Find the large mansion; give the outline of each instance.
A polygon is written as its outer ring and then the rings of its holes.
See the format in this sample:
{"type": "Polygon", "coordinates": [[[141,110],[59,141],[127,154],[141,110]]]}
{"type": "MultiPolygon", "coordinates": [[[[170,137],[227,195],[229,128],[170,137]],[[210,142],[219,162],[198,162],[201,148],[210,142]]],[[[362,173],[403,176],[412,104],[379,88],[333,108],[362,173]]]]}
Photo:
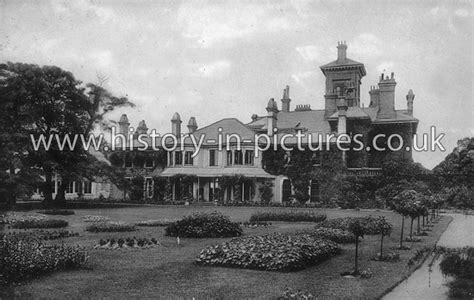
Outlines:
{"type": "MultiPolygon", "coordinates": [[[[255,153],[255,134],[265,134],[271,137],[271,141],[282,141],[285,135],[301,133],[305,136],[302,142],[306,145],[320,143],[326,145],[336,143],[334,138],[309,140],[307,137],[313,134],[324,135],[336,135],[346,134],[350,136],[361,134],[364,145],[369,145],[371,140],[379,134],[398,134],[403,138],[404,146],[401,151],[372,151],[365,147],[360,151],[340,151],[340,162],[348,172],[368,176],[380,173],[382,163],[387,159],[412,159],[411,146],[417,129],[418,121],[413,115],[413,101],[415,96],[411,90],[406,94],[407,108],[403,110],[395,110],[395,91],[396,83],[393,72],[389,77],[381,73],[378,84],[371,87],[369,93],[370,103],[368,107],[361,106],[361,79],[367,74],[364,64],[350,59],[346,56],[347,44],[340,42],[337,47],[338,55],[336,60],[320,67],[325,77],[325,94],[319,101],[324,101],[326,108],[318,110],[311,109],[310,105],[298,105],[292,108],[289,87],[285,87],[280,103],[271,98],[266,105],[267,115],[252,115],[250,122],[243,122],[234,118],[226,118],[199,129],[195,117],[190,117],[187,126],[187,130],[182,130],[182,120],[179,113],[175,113],[171,120],[171,133],[179,137],[185,132],[199,140],[203,134],[205,138],[198,154],[193,157],[194,148],[189,138],[183,140],[184,147],[174,151],[159,150],[165,155],[158,155],[151,149],[139,152],[132,150],[119,151],[122,155],[114,157],[115,152],[108,157],[114,165],[125,168],[130,179],[137,175],[143,176],[143,194],[145,198],[153,198],[159,192],[162,198],[165,193],[159,190],[167,189],[167,200],[179,200],[185,197],[193,201],[260,201],[260,187],[267,184],[272,190],[272,202],[288,202],[292,194],[291,180],[283,174],[269,174],[262,164],[262,153],[255,153]],[[243,142],[239,148],[236,142],[223,140],[222,149],[218,145],[219,134],[224,136],[238,134],[243,142]],[[162,182],[161,186],[157,185],[156,180],[162,182]]],[[[310,201],[317,201],[324,189],[315,178],[309,178],[308,192],[310,201]]],[[[125,135],[129,133],[130,122],[125,114],[119,121],[120,132],[125,135]]],[[[134,139],[149,132],[145,122],[141,121],[134,134],[134,139]]],[[[106,192],[111,197],[121,197],[124,193],[112,188],[106,192]]],[[[287,138],[284,144],[291,144],[296,142],[294,138],[287,138]]],[[[318,168],[320,156],[316,155],[314,168],[318,168]]],[[[380,140],[379,147],[386,146],[386,140],[380,140]]]]}

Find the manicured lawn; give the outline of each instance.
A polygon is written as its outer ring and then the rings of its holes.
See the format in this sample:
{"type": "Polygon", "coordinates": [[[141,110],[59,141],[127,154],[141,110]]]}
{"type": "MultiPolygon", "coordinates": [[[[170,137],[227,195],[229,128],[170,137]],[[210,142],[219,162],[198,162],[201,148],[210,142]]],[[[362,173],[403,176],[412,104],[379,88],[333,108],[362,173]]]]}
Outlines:
{"type": "MultiPolygon", "coordinates": [[[[168,298],[172,297],[201,298],[275,298],[282,295],[286,287],[311,293],[318,298],[376,298],[413,270],[414,266],[407,268],[407,262],[417,249],[434,244],[450,222],[450,217],[443,217],[423,239],[422,243],[405,243],[413,248],[409,251],[400,251],[401,261],[397,263],[377,262],[369,260],[379,251],[379,236],[366,236],[360,244],[360,270],[370,269],[374,276],[370,279],[352,278],[343,278],[338,274],[353,269],[354,244],[343,245],[343,253],[320,264],[298,272],[285,273],[215,267],[197,266],[193,262],[202,248],[230,239],[181,239],[181,244],[177,245],[175,238],[165,237],[163,227],[139,227],[139,231],[127,233],[91,233],[83,231],[87,224],[83,222],[83,215],[101,215],[110,217],[112,221],[136,222],[151,219],[177,219],[194,211],[208,211],[217,210],[231,217],[233,221],[248,221],[254,211],[281,210],[282,208],[202,207],[178,207],[148,206],[134,208],[75,210],[75,215],[53,217],[69,221],[70,225],[64,229],[79,231],[81,236],[63,239],[66,244],[78,244],[89,248],[90,259],[85,269],[55,273],[31,280],[19,286],[9,288],[0,292],[0,298],[21,297],[46,298],[104,298],[118,299],[135,297],[140,298],[168,298]],[[95,250],[91,248],[100,239],[127,237],[155,237],[163,246],[140,250],[95,250]]],[[[391,237],[385,239],[385,253],[390,252],[389,248],[398,244],[401,220],[399,215],[389,212],[313,209],[318,213],[326,213],[329,218],[370,215],[384,215],[395,226],[391,237]]],[[[315,223],[292,223],[272,222],[272,226],[265,228],[244,228],[244,236],[274,232],[293,232],[313,227],[315,223]]],[[[409,230],[409,222],[406,222],[405,233],[409,230]]]]}

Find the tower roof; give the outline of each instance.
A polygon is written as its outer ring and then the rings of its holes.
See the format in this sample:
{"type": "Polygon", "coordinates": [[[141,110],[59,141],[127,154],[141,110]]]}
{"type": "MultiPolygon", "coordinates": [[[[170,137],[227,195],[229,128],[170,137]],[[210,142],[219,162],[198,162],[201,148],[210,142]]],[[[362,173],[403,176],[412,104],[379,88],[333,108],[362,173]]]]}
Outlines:
{"type": "Polygon", "coordinates": [[[181,118],[178,112],[175,112],[173,116],[172,117],[171,121],[181,121],[181,118]]]}
{"type": "Polygon", "coordinates": [[[320,68],[325,76],[327,71],[333,71],[347,69],[358,69],[361,76],[366,76],[366,71],[363,63],[358,62],[351,59],[347,58],[346,54],[347,44],[344,42],[338,42],[338,58],[334,61],[324,65],[320,67],[320,68]]]}
{"type": "Polygon", "coordinates": [[[119,123],[129,123],[129,122],[128,118],[126,114],[122,114],[121,119],[120,117],[119,123]]]}

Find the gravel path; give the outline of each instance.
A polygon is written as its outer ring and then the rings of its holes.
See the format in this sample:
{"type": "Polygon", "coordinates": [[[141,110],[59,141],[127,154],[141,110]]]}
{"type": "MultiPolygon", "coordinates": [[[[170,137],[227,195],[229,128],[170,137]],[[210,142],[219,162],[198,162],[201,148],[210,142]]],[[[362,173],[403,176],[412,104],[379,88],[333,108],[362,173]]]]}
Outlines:
{"type": "MultiPolygon", "coordinates": [[[[430,273],[428,265],[430,260],[428,258],[427,261],[405,281],[404,281],[391,292],[382,299],[387,300],[410,299],[418,299],[443,300],[447,298],[448,289],[445,285],[447,279],[441,273],[439,266],[439,260],[435,262],[430,273]]],[[[453,248],[463,247],[467,246],[474,247],[474,216],[470,215],[452,214],[446,214],[454,218],[447,229],[442,235],[437,245],[453,248]]]]}

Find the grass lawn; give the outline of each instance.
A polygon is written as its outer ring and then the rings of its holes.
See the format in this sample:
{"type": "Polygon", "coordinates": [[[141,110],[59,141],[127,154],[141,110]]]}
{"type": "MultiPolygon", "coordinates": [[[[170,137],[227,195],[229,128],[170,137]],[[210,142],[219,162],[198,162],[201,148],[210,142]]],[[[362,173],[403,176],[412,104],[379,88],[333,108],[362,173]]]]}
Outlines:
{"type": "MultiPolygon", "coordinates": [[[[202,248],[230,239],[181,239],[181,244],[177,245],[175,238],[165,237],[163,227],[139,227],[139,231],[127,233],[91,233],[83,231],[87,224],[81,219],[86,215],[101,215],[110,217],[112,221],[136,222],[151,219],[177,219],[196,211],[205,211],[218,210],[231,217],[233,221],[248,221],[252,212],[267,210],[279,210],[283,208],[197,207],[146,206],[133,208],[95,209],[75,210],[75,215],[65,216],[52,216],[51,218],[68,220],[70,224],[66,229],[80,232],[81,236],[63,239],[65,243],[82,245],[89,249],[90,258],[86,268],[72,271],[58,272],[28,281],[19,286],[11,287],[0,292],[0,298],[22,297],[29,298],[105,298],[118,299],[135,297],[140,298],[210,298],[275,298],[283,295],[286,287],[310,293],[319,298],[376,298],[412,271],[417,266],[407,267],[407,262],[419,248],[434,245],[452,218],[444,216],[433,228],[421,243],[403,243],[413,248],[409,251],[400,251],[402,261],[395,263],[370,261],[379,251],[379,236],[367,236],[361,241],[359,250],[360,260],[359,265],[361,270],[370,269],[374,276],[368,279],[354,278],[343,278],[339,274],[352,269],[354,257],[354,244],[343,245],[343,253],[320,264],[298,272],[285,273],[216,267],[198,266],[193,263],[202,248]],[[101,239],[127,237],[155,237],[163,246],[140,250],[96,250],[91,248],[101,239]]],[[[370,215],[384,215],[395,226],[391,237],[384,239],[384,248],[387,254],[390,247],[398,245],[401,226],[401,217],[395,213],[389,212],[313,209],[319,213],[326,213],[329,218],[370,215]]],[[[315,223],[292,223],[272,222],[272,226],[265,228],[244,228],[244,235],[263,234],[273,232],[292,232],[312,227],[315,223]]],[[[409,232],[409,222],[405,222],[405,233],[409,232]]]]}

